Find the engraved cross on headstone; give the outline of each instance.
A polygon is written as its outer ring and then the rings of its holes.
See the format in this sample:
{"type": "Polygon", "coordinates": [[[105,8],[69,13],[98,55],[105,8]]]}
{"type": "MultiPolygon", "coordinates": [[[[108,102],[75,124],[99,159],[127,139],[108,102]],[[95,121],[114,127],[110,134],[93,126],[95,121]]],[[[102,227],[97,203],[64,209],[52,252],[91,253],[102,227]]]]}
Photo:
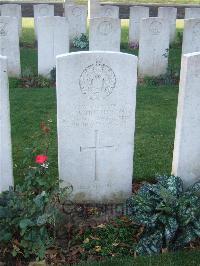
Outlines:
{"type": "Polygon", "coordinates": [[[95,161],[94,177],[94,181],[97,181],[98,180],[97,169],[97,151],[99,150],[103,150],[113,148],[115,147],[111,145],[101,146],[99,144],[99,135],[98,130],[95,130],[95,142],[94,146],[86,147],[80,147],[80,152],[87,151],[94,151],[95,161]]]}
{"type": "Polygon", "coordinates": [[[156,71],[157,63],[157,57],[156,50],[154,47],[153,52],[153,64],[152,69],[153,67],[153,73],[157,72],[156,71]]]}
{"type": "Polygon", "coordinates": [[[1,47],[1,43],[0,46],[0,55],[4,56],[5,55],[4,50],[5,52],[5,47],[1,47]]]}

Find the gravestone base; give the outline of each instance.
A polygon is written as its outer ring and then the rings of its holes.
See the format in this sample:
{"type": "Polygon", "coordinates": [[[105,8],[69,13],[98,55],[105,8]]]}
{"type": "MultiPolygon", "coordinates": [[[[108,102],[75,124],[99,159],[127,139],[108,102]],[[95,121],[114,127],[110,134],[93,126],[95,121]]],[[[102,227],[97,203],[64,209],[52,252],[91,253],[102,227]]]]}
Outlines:
{"type": "Polygon", "coordinates": [[[73,204],[69,202],[69,203],[64,205],[63,210],[65,214],[65,223],[69,223],[72,224],[76,226],[87,225],[85,226],[90,225],[94,222],[96,224],[107,222],[117,217],[127,216],[129,212],[125,202],[120,204],[90,204],[92,203],[86,204],[73,204]]]}

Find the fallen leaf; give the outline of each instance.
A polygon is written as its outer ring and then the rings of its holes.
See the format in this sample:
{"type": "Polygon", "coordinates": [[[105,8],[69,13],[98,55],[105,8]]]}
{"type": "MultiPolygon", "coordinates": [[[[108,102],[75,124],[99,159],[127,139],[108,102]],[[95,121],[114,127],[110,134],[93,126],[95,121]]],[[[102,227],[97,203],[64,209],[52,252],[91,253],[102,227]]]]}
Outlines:
{"type": "Polygon", "coordinates": [[[86,244],[89,243],[90,239],[89,241],[89,238],[87,238],[82,242],[86,244]]]}
{"type": "Polygon", "coordinates": [[[95,250],[96,252],[100,252],[101,250],[101,246],[95,246],[95,250]]]}
{"type": "Polygon", "coordinates": [[[105,224],[101,224],[96,227],[98,228],[106,228],[106,225],[105,224]]]}

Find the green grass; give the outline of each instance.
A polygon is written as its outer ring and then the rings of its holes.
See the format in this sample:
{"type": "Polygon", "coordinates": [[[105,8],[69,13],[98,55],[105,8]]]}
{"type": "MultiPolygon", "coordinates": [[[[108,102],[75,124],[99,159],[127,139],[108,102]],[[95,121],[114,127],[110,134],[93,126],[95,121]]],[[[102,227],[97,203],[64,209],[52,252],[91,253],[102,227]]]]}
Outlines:
{"type": "Polygon", "coordinates": [[[170,253],[157,256],[150,257],[139,257],[134,259],[132,258],[115,259],[111,260],[106,260],[103,262],[95,262],[81,263],[76,266],[130,266],[160,266],[181,266],[179,265],[186,266],[199,266],[200,264],[200,251],[191,251],[189,252],[182,252],[170,253]]]}
{"type": "MultiPolygon", "coordinates": [[[[158,174],[170,174],[171,168],[175,125],[177,102],[178,86],[138,86],[137,91],[136,129],[135,140],[134,173],[134,179],[138,181],[141,180],[151,180],[158,174]]],[[[31,147],[37,138],[36,136],[40,130],[39,126],[41,121],[52,120],[51,127],[52,127],[51,142],[49,153],[49,158],[52,170],[52,174],[56,177],[58,176],[57,163],[56,115],[56,94],[54,88],[34,88],[30,89],[20,88],[15,80],[11,80],[10,86],[11,115],[13,148],[14,170],[15,182],[22,180],[24,168],[23,160],[25,155],[24,151],[27,147],[31,147]]],[[[37,71],[37,52],[34,46],[34,42],[33,19],[23,19],[23,35],[21,41],[21,52],[22,72],[24,73],[30,68],[35,74],[37,71]]],[[[170,63],[178,72],[180,67],[180,56],[181,52],[180,48],[173,47],[170,51],[170,63]]],[[[128,47],[127,43],[128,37],[128,20],[122,20],[122,51],[127,52],[132,52],[128,47]]],[[[182,21],[177,21],[177,31],[182,31],[182,21]]]]}
{"type": "Polygon", "coordinates": [[[165,86],[159,87],[151,87],[139,86],[137,93],[137,101],[136,124],[135,144],[134,171],[134,175],[137,180],[146,179],[153,179],[155,175],[164,174],[170,174],[172,157],[175,124],[177,101],[177,97],[178,87],[169,87],[165,86]]]}

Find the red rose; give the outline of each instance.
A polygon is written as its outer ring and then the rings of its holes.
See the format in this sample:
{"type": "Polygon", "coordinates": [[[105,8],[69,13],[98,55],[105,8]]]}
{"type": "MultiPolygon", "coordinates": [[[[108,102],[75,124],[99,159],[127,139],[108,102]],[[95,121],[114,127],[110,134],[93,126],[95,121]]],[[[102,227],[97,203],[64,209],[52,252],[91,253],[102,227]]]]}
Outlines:
{"type": "Polygon", "coordinates": [[[45,163],[48,159],[49,158],[45,155],[37,155],[35,161],[36,163],[41,164],[45,163]]]}

